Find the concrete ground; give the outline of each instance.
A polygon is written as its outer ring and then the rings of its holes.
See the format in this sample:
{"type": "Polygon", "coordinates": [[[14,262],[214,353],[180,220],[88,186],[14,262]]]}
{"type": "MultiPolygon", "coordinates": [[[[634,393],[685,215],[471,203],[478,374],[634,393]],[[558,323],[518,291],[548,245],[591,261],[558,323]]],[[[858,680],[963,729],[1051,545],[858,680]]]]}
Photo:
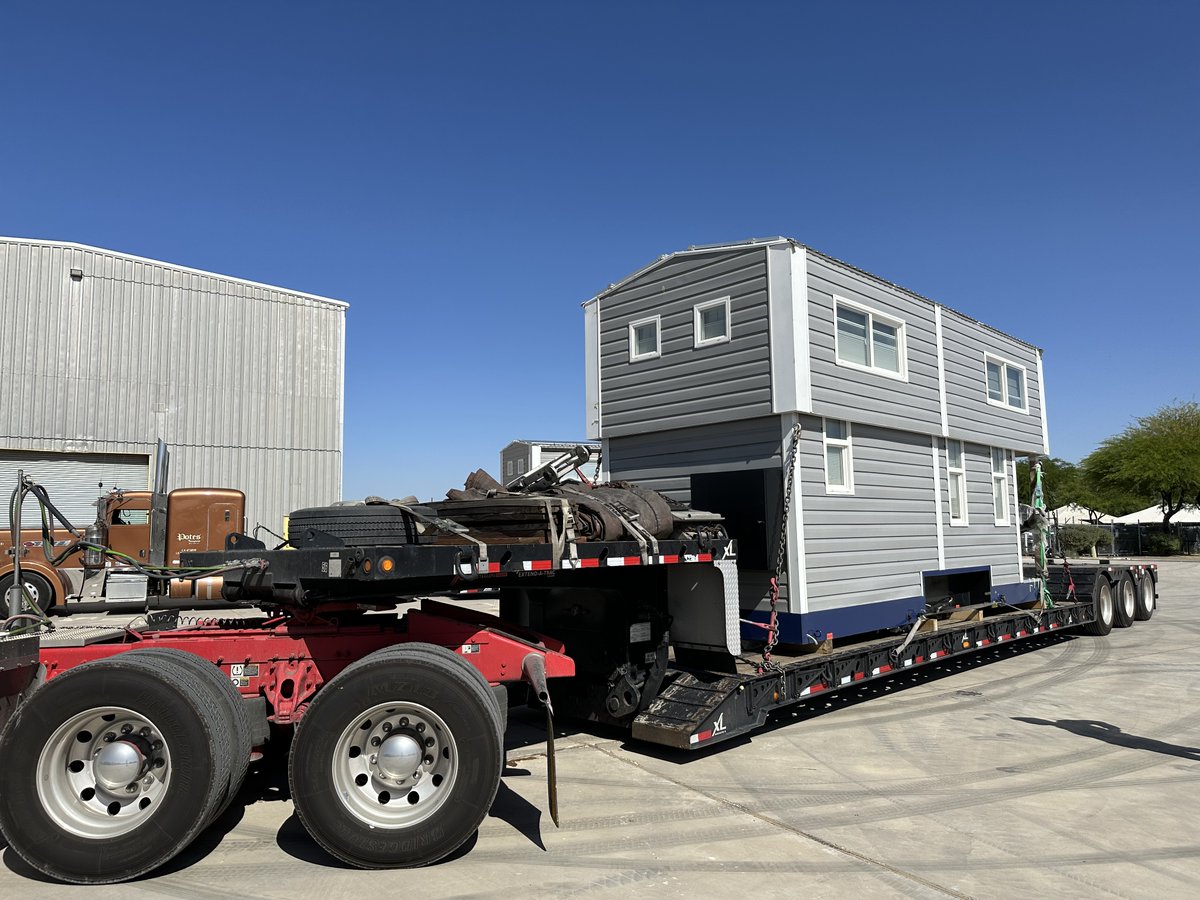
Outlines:
{"type": "Polygon", "coordinates": [[[92,897],[356,897],[402,893],[408,897],[619,896],[636,893],[686,897],[810,895],[820,897],[1198,897],[1200,888],[1200,561],[1163,561],[1161,607],[1152,620],[1103,638],[1054,634],[853,690],[788,714],[747,741],[687,757],[625,742],[619,734],[564,724],[557,745],[562,828],[555,828],[544,811],[546,762],[539,715],[513,710],[508,771],[477,839],[450,860],[425,869],[367,872],[346,869],[319,850],[294,818],[279,765],[259,767],[245,786],[244,799],[162,871],[133,884],[87,889],[46,884],[9,849],[0,868],[0,897],[54,897],[85,891],[92,897]]]}

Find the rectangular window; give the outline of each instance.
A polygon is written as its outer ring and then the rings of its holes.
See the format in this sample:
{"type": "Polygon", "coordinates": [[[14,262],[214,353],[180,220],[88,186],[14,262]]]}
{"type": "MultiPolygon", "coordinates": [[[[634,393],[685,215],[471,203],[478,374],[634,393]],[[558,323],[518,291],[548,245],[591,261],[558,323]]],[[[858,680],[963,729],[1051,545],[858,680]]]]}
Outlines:
{"type": "Polygon", "coordinates": [[[516,474],[520,475],[524,473],[526,469],[526,465],[524,460],[517,460],[516,465],[516,474]]]}
{"type": "Polygon", "coordinates": [[[661,351],[660,316],[655,316],[650,318],[632,322],[629,327],[629,346],[630,360],[635,361],[660,357],[661,351]]]}
{"type": "Polygon", "coordinates": [[[907,379],[904,323],[863,307],[840,300],[836,304],[836,323],[835,354],[839,365],[862,368],[893,377],[907,379]]]}
{"type": "Polygon", "coordinates": [[[1025,393],[1026,369],[1022,366],[987,354],[985,358],[986,383],[988,402],[994,405],[1004,406],[1027,412],[1025,393]]]}
{"type": "Polygon", "coordinates": [[[827,493],[853,493],[853,469],[850,424],[841,420],[826,419],[824,423],[825,466],[827,493]]]}
{"type": "Polygon", "coordinates": [[[512,477],[514,473],[514,460],[507,460],[505,463],[505,477],[512,477]]]}
{"type": "Polygon", "coordinates": [[[730,341],[730,297],[724,297],[719,299],[698,304],[694,308],[694,346],[699,347],[730,341]]]}
{"type": "Polygon", "coordinates": [[[1005,450],[1000,448],[991,448],[991,455],[993,500],[995,525],[1006,527],[1009,523],[1008,485],[1007,470],[1007,454],[1005,450]]]}
{"type": "Polygon", "coordinates": [[[948,440],[947,445],[948,469],[948,492],[950,508],[949,525],[954,526],[968,526],[967,494],[966,485],[965,461],[962,441],[948,440]]]}

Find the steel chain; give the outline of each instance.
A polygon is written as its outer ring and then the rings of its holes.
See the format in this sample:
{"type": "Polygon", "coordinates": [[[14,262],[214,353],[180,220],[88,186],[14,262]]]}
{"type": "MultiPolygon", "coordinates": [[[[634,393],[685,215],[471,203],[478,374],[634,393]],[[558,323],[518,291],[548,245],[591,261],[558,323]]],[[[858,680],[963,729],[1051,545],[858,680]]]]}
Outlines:
{"type": "Polygon", "coordinates": [[[779,542],[775,563],[770,580],[770,616],[766,643],[763,650],[760,670],[782,672],[781,667],[771,659],[771,652],[777,644],[779,631],[778,618],[779,578],[785,566],[788,542],[788,524],[794,489],[795,467],[802,430],[799,421],[793,425],[788,435],[790,443],[785,463],[786,475],[780,519],[779,542]]]}

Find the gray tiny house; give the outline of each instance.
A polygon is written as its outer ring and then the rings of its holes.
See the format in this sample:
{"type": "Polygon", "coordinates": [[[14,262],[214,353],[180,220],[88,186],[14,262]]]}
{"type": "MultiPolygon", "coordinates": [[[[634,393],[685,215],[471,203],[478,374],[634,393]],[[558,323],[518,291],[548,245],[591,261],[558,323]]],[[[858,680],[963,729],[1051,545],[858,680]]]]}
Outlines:
{"type": "Polygon", "coordinates": [[[785,237],[693,248],[661,257],[585,303],[588,437],[601,439],[604,476],[635,481],[724,516],[739,544],[739,595],[748,618],[764,616],[791,436],[800,428],[781,603],[783,640],[798,643],[901,626],[931,605],[1036,600],[1036,583],[1023,581],[1015,472],[1016,457],[1048,453],[1040,348],[785,237]]]}

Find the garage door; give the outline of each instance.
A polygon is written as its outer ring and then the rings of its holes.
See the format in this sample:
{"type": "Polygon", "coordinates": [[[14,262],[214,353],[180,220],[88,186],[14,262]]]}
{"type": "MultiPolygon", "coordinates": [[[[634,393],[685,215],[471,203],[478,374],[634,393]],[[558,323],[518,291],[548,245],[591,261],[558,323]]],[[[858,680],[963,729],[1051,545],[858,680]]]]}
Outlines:
{"type": "MultiPolygon", "coordinates": [[[[45,487],[53,503],[77,527],[85,527],[95,519],[95,501],[102,491],[97,485],[103,484],[103,492],[118,488],[129,490],[148,490],[149,456],[140,455],[43,453],[31,451],[0,450],[0,497],[4,498],[3,526],[8,527],[7,501],[16,485],[17,470],[23,469],[26,475],[45,487]]],[[[25,527],[34,527],[41,521],[36,501],[27,498],[22,517],[25,527]]]]}

